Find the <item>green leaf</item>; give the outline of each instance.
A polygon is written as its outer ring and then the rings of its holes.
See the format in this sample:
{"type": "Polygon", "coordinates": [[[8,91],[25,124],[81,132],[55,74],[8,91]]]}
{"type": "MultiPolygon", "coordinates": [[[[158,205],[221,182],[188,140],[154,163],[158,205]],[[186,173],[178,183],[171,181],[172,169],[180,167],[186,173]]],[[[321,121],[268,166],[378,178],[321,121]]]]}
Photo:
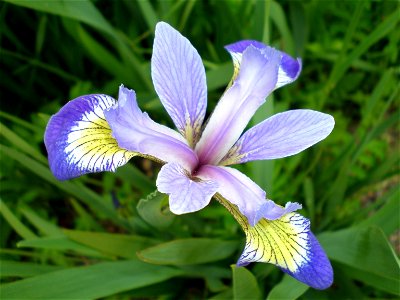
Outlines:
{"type": "Polygon", "coordinates": [[[111,34],[113,33],[113,29],[107,21],[97,9],[91,1],[87,0],[73,1],[63,0],[41,1],[12,0],[4,0],[7,2],[17,5],[43,12],[50,13],[56,15],[73,19],[89,25],[95,28],[111,34]]]}
{"type": "Polygon", "coordinates": [[[141,199],[137,206],[137,210],[139,214],[147,223],[160,230],[164,230],[169,227],[172,223],[174,219],[175,215],[170,212],[168,208],[168,195],[160,193],[156,191],[148,195],[147,199],[141,199]]]}
{"type": "Polygon", "coordinates": [[[294,300],[296,299],[305,293],[309,288],[308,286],[298,281],[292,277],[288,275],[285,275],[279,284],[278,284],[272,289],[268,295],[267,300],[279,300],[283,299],[288,300],[294,300]]]}
{"type": "Polygon", "coordinates": [[[96,211],[103,213],[115,222],[125,226],[126,222],[118,218],[115,210],[112,208],[111,203],[107,203],[104,199],[92,191],[76,181],[66,181],[62,182],[57,180],[51,173],[48,167],[38,162],[18,151],[9,147],[0,144],[0,151],[7,155],[9,157],[17,161],[35,174],[61,189],[62,190],[73,195],[96,211]]]}
{"type": "Polygon", "coordinates": [[[0,134],[4,136],[7,140],[18,148],[25,153],[28,154],[37,160],[42,163],[47,163],[47,160],[41,153],[25,140],[19,136],[2,123],[0,123],[0,134]]]}
{"type": "Polygon", "coordinates": [[[135,260],[129,261],[105,262],[89,266],[77,267],[45,274],[7,284],[3,284],[1,293],[3,299],[91,299],[109,296],[121,292],[145,286],[164,281],[170,278],[180,275],[181,271],[168,267],[154,266],[135,260]]]}
{"type": "Polygon", "coordinates": [[[50,236],[62,236],[63,234],[62,230],[54,224],[45,220],[35,213],[34,211],[27,207],[24,207],[20,209],[23,215],[39,230],[44,234],[50,236]]]}
{"type": "Polygon", "coordinates": [[[63,268],[59,266],[45,265],[27,262],[22,262],[7,260],[2,260],[0,263],[0,277],[27,277],[36,276],[42,274],[59,270],[63,268]]]}
{"type": "Polygon", "coordinates": [[[128,82],[130,78],[130,74],[129,70],[113,52],[109,50],[100,43],[94,38],[92,36],[82,25],[75,21],[67,20],[63,22],[65,27],[70,34],[88,53],[88,57],[94,61],[98,65],[102,67],[116,78],[124,82],[128,82]]]}
{"type": "Polygon", "coordinates": [[[213,91],[221,87],[227,86],[232,76],[233,72],[233,66],[231,62],[227,62],[218,66],[217,68],[210,70],[206,72],[207,87],[208,91],[213,91]]]}
{"type": "Polygon", "coordinates": [[[3,216],[4,218],[17,233],[22,237],[26,239],[35,238],[36,238],[36,235],[19,220],[11,211],[1,199],[0,200],[0,212],[3,216]]]}
{"type": "Polygon", "coordinates": [[[376,227],[353,228],[329,233],[324,233],[318,236],[318,239],[324,248],[330,259],[339,262],[357,270],[357,275],[354,271],[347,274],[377,288],[395,294],[400,295],[400,272],[399,261],[390,244],[387,240],[382,230],[376,227]]]}
{"type": "MultiPolygon", "coordinates": [[[[282,50],[292,55],[295,55],[294,50],[292,34],[291,34],[285,15],[285,13],[280,4],[276,1],[271,1],[271,11],[270,16],[272,21],[274,22],[282,37],[282,41],[285,48],[280,50],[282,50]]],[[[265,41],[263,42],[267,42],[269,41],[265,41]]]]}
{"type": "Polygon", "coordinates": [[[182,265],[186,265],[206,263],[221,260],[232,255],[237,248],[238,243],[234,241],[224,241],[216,239],[202,238],[191,238],[187,239],[176,240],[158,245],[138,252],[139,258],[147,262],[157,264],[182,265]]]}
{"type": "Polygon", "coordinates": [[[254,275],[250,271],[243,267],[239,267],[232,265],[233,289],[233,299],[238,300],[255,299],[261,299],[261,293],[256,279],[254,275]]]}
{"type": "MultiPolygon", "coordinates": [[[[334,88],[336,84],[339,80],[345,73],[354,61],[358,58],[364,53],[374,44],[387,35],[390,31],[394,29],[400,19],[400,14],[396,11],[387,17],[372,31],[349,53],[348,53],[340,63],[336,63],[331,73],[326,86],[330,90],[334,88]]],[[[358,7],[362,7],[361,3],[358,7]]]]}
{"type": "Polygon", "coordinates": [[[96,232],[90,232],[70,230],[65,230],[64,233],[72,240],[79,243],[103,253],[110,255],[122,257],[127,258],[137,258],[136,252],[145,248],[155,245],[158,241],[148,238],[135,235],[116,234],[96,232]]]}
{"type": "Polygon", "coordinates": [[[151,31],[154,31],[156,23],[158,22],[158,18],[155,11],[152,6],[152,5],[149,0],[140,0],[142,1],[137,1],[137,5],[138,5],[146,22],[148,26],[151,31]]]}
{"type": "Polygon", "coordinates": [[[360,227],[365,227],[373,225],[380,227],[387,236],[391,234],[400,228],[400,221],[398,217],[400,209],[400,191],[399,187],[396,187],[388,194],[385,200],[385,204],[375,213],[360,223],[355,226],[360,227]]]}
{"type": "Polygon", "coordinates": [[[17,243],[17,247],[27,247],[32,248],[47,249],[65,251],[72,251],[81,254],[94,257],[105,257],[101,253],[85,246],[75,242],[69,239],[65,236],[58,236],[56,237],[49,237],[30,239],[23,240],[17,243]]]}

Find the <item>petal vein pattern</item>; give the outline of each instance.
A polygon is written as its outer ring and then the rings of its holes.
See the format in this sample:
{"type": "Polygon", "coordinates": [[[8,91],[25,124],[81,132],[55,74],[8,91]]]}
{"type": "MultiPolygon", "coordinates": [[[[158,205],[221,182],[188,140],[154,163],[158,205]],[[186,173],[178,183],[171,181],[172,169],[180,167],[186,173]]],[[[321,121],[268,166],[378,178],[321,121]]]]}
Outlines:
{"type": "Polygon", "coordinates": [[[118,103],[105,112],[105,116],[112,130],[113,135],[118,142],[119,147],[153,157],[163,162],[174,162],[178,163],[190,171],[196,166],[198,161],[195,153],[188,145],[186,140],[177,132],[167,127],[155,122],[145,113],[140,110],[136,101],[136,95],[134,91],[121,86],[119,93],[119,98],[118,103]]]}
{"type": "Polygon", "coordinates": [[[267,48],[262,50],[249,46],[243,54],[242,65],[238,77],[228,91],[222,96],[208,122],[196,147],[196,151],[202,164],[217,164],[227,153],[240,136],[257,109],[265,102],[265,99],[275,87],[280,59],[280,53],[272,48],[267,48]]]}
{"type": "Polygon", "coordinates": [[[325,253],[313,234],[310,230],[310,221],[297,213],[290,213],[283,216],[279,219],[270,221],[265,219],[260,220],[255,226],[250,226],[245,217],[240,212],[236,206],[232,204],[223,197],[217,194],[216,199],[229,210],[242,227],[246,235],[246,241],[245,248],[237,263],[238,266],[245,266],[252,262],[262,262],[271,263],[278,266],[285,272],[302,282],[316,289],[326,289],[333,283],[333,272],[332,267],[325,253]]]}
{"type": "Polygon", "coordinates": [[[218,183],[218,193],[231,202],[239,207],[240,212],[245,215],[249,222],[252,226],[256,224],[257,218],[261,218],[257,214],[259,210],[266,202],[265,198],[266,194],[260,187],[244,174],[237,170],[232,168],[226,167],[206,165],[201,167],[197,175],[200,179],[214,181],[218,183]]]}
{"type": "Polygon", "coordinates": [[[163,166],[159,172],[156,184],[159,191],[169,195],[170,211],[176,214],[181,214],[198,211],[208,205],[211,199],[218,189],[218,183],[211,180],[200,180],[190,177],[187,171],[178,164],[174,163],[170,163],[163,166]]]}
{"type": "Polygon", "coordinates": [[[242,136],[230,150],[220,164],[225,165],[241,163],[256,160],[276,159],[296,154],[326,138],[332,132],[334,125],[334,120],[332,116],[319,112],[310,110],[300,109],[276,114],[245,132],[242,136]]]}
{"type": "Polygon", "coordinates": [[[104,171],[115,171],[116,168],[127,163],[129,159],[138,154],[119,147],[116,140],[112,137],[112,133],[104,115],[104,111],[115,104],[115,99],[106,95],[87,95],[75,99],[69,102],[56,114],[51,118],[47,126],[44,140],[48,155],[50,168],[57,179],[61,180],[65,180],[77,177],[88,173],[104,171]]]}
{"type": "Polygon", "coordinates": [[[162,103],[178,129],[188,141],[192,148],[199,138],[202,123],[205,115],[207,103],[207,91],[205,71],[202,61],[198,53],[188,40],[166,23],[160,22],[156,27],[151,68],[151,72],[154,85],[162,103]]]}

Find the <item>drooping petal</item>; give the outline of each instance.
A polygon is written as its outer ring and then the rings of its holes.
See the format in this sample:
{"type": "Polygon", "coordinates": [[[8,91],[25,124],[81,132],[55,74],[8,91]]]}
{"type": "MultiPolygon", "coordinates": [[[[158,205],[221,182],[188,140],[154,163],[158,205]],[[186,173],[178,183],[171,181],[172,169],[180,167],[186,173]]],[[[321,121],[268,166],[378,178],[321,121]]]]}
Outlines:
{"type": "Polygon", "coordinates": [[[199,137],[202,124],[205,115],[207,102],[207,92],[205,70],[200,57],[198,53],[188,40],[172,27],[166,23],[160,22],[156,26],[152,60],[151,63],[151,73],[155,88],[160,99],[178,129],[188,141],[190,146],[194,146],[199,137]]]}
{"type": "Polygon", "coordinates": [[[326,138],[332,131],[335,123],[332,116],[316,111],[299,109],[276,114],[250,129],[244,134],[230,150],[227,155],[221,162],[222,165],[236,164],[254,160],[276,159],[296,154],[326,138]]]}
{"type": "Polygon", "coordinates": [[[243,52],[242,65],[238,76],[233,84],[222,97],[211,116],[199,142],[196,147],[196,151],[202,164],[217,164],[227,153],[239,137],[255,112],[265,101],[265,99],[275,87],[276,83],[281,56],[279,52],[271,48],[260,49],[250,46],[243,52]]]}
{"type": "Polygon", "coordinates": [[[197,211],[208,205],[211,199],[218,189],[218,185],[216,182],[209,180],[199,180],[194,178],[190,178],[186,170],[176,163],[170,163],[163,166],[159,172],[156,184],[159,191],[169,195],[170,210],[175,214],[183,214],[197,211]]]}
{"type": "Polygon", "coordinates": [[[274,264],[278,266],[285,272],[302,282],[316,289],[325,289],[332,285],[333,279],[333,272],[332,267],[324,251],[313,234],[310,230],[310,221],[297,213],[289,213],[276,220],[271,221],[263,219],[254,226],[249,225],[246,218],[241,213],[238,208],[222,197],[217,195],[217,200],[229,210],[242,227],[246,235],[246,243],[245,248],[237,263],[238,266],[245,266],[252,262],[264,262],[274,264]]]}
{"type": "Polygon", "coordinates": [[[278,205],[273,201],[272,200],[268,200],[268,201],[261,205],[261,206],[257,212],[256,216],[256,220],[257,222],[263,218],[264,218],[270,221],[276,220],[289,213],[293,212],[302,208],[301,204],[289,202],[286,203],[285,207],[278,205]]]}
{"type": "Polygon", "coordinates": [[[55,177],[60,180],[65,180],[77,177],[87,173],[106,171],[115,171],[116,168],[127,163],[129,159],[138,154],[119,147],[116,140],[112,136],[111,130],[104,116],[104,111],[115,104],[115,99],[107,95],[95,94],[93,95],[81,96],[67,103],[59,112],[52,116],[47,126],[45,133],[44,140],[47,151],[50,168],[55,177]]]}
{"type": "MultiPolygon", "coordinates": [[[[297,79],[301,71],[302,65],[300,58],[295,59],[283,52],[276,50],[274,50],[280,52],[282,58],[279,67],[278,77],[275,89],[292,82],[297,79]]],[[[233,79],[235,79],[239,71],[242,59],[242,54],[249,46],[253,46],[259,49],[269,48],[270,47],[258,41],[250,40],[244,40],[225,46],[225,49],[231,54],[233,61],[235,70],[233,79]]]]}
{"type": "Polygon", "coordinates": [[[218,183],[218,193],[232,203],[238,206],[241,213],[245,215],[251,225],[254,226],[257,222],[259,218],[259,211],[266,202],[265,198],[266,194],[260,187],[244,174],[234,168],[216,166],[206,165],[201,167],[197,174],[198,177],[204,180],[214,181],[218,183]]]}
{"type": "Polygon", "coordinates": [[[190,170],[197,165],[197,157],[191,148],[187,145],[187,141],[177,132],[150,119],[147,113],[143,113],[137,105],[135,92],[126,88],[121,85],[119,93],[118,103],[105,112],[105,116],[120,147],[132,151],[153,157],[164,162],[176,162],[182,165],[188,170],[190,170]]]}

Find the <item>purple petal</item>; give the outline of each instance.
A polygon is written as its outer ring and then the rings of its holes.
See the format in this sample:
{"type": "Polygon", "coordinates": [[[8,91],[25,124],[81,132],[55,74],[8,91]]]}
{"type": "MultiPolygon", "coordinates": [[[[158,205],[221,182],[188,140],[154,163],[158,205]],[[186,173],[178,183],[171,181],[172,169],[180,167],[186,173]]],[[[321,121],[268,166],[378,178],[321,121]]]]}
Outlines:
{"type": "Polygon", "coordinates": [[[232,148],[220,164],[226,165],[245,162],[255,160],[276,159],[296,154],[324,139],[330,134],[333,129],[335,123],[332,116],[320,112],[309,110],[293,110],[277,114],[271,117],[250,129],[242,136],[232,148]]]}
{"type": "Polygon", "coordinates": [[[137,154],[118,147],[115,139],[112,137],[111,130],[104,116],[104,110],[115,104],[115,100],[111,96],[97,94],[99,95],[92,95],[82,96],[69,102],[57,113],[51,117],[47,126],[45,133],[44,140],[48,155],[50,168],[55,177],[60,180],[65,180],[77,177],[87,173],[106,171],[115,171],[116,168],[127,163],[129,159],[137,154]]]}
{"type": "MultiPolygon", "coordinates": [[[[271,221],[264,219],[260,220],[253,228],[245,224],[241,224],[246,234],[246,246],[237,263],[238,266],[245,266],[252,262],[265,262],[274,264],[278,266],[285,272],[302,282],[316,289],[326,289],[333,283],[333,271],[330,263],[324,251],[313,234],[310,230],[310,221],[297,213],[289,213],[276,220],[271,221]]],[[[232,212],[237,214],[233,208],[232,212]]],[[[235,217],[241,220],[240,216],[235,217]]]]}
{"type": "Polygon", "coordinates": [[[300,74],[302,67],[302,63],[300,58],[295,59],[285,53],[282,52],[282,57],[281,64],[279,68],[278,79],[275,88],[276,89],[285,85],[291,83],[297,79],[300,74]]]}
{"type": "Polygon", "coordinates": [[[207,180],[204,181],[196,179],[190,178],[186,170],[176,163],[170,163],[163,166],[159,172],[156,184],[159,191],[169,195],[170,210],[175,214],[183,214],[197,211],[208,205],[211,199],[218,189],[218,185],[216,182],[207,180]]]}
{"type": "Polygon", "coordinates": [[[187,144],[186,140],[177,132],[150,119],[148,115],[140,110],[137,104],[136,99],[135,92],[121,86],[120,89],[118,103],[105,112],[105,116],[120,147],[125,149],[154,157],[164,162],[177,162],[189,170],[193,169],[197,164],[197,156],[187,144]]]}
{"type": "Polygon", "coordinates": [[[333,281],[333,270],[330,262],[326,254],[316,238],[313,233],[309,230],[308,237],[308,262],[301,265],[297,271],[293,272],[287,269],[282,268],[282,270],[295,278],[300,281],[316,289],[322,290],[328,288],[332,285],[333,281]]]}
{"type": "Polygon", "coordinates": [[[299,204],[290,202],[286,203],[285,207],[278,205],[273,201],[272,200],[268,200],[268,201],[261,205],[259,209],[256,214],[255,220],[256,224],[260,219],[264,218],[268,220],[276,220],[280,218],[286,214],[290,213],[302,208],[303,207],[299,204]]]}
{"type": "Polygon", "coordinates": [[[264,103],[266,98],[274,88],[276,83],[281,56],[279,52],[271,48],[260,50],[250,45],[243,54],[242,65],[238,76],[232,86],[222,97],[211,116],[196,148],[200,160],[202,164],[217,164],[226,154],[239,137],[257,109],[264,103]]]}
{"type": "MultiPolygon", "coordinates": [[[[300,58],[295,59],[283,52],[276,50],[281,54],[281,61],[279,66],[279,70],[277,82],[275,88],[276,89],[282,86],[290,83],[297,79],[301,71],[302,66],[300,58]]],[[[242,59],[242,54],[250,45],[258,49],[265,49],[270,47],[260,42],[252,40],[244,40],[225,46],[225,49],[230,52],[233,60],[236,74],[240,67],[242,59]]]]}
{"type": "Polygon", "coordinates": [[[160,22],[156,26],[152,60],[151,62],[153,83],[161,101],[178,129],[186,138],[189,141],[189,145],[194,146],[199,137],[202,124],[205,115],[207,102],[207,92],[205,72],[201,59],[198,53],[188,40],[172,27],[166,23],[160,22]]]}
{"type": "Polygon", "coordinates": [[[197,174],[200,179],[214,181],[218,183],[218,193],[230,202],[237,206],[242,214],[245,215],[251,226],[254,226],[257,222],[257,213],[265,202],[265,192],[260,187],[244,174],[234,168],[216,166],[206,165],[201,167],[197,174]]]}
{"type": "Polygon", "coordinates": [[[225,48],[228,52],[233,53],[238,53],[242,54],[249,46],[254,46],[254,47],[259,49],[263,49],[267,47],[269,47],[259,41],[251,40],[243,40],[235,43],[230,44],[225,46],[225,48]]]}

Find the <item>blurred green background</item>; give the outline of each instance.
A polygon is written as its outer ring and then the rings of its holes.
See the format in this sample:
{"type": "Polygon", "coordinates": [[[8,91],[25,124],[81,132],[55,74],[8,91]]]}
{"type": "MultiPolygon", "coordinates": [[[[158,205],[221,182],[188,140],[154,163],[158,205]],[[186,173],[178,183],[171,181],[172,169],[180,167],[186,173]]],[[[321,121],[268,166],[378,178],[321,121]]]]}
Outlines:
{"type": "Polygon", "coordinates": [[[396,298],[400,295],[399,246],[399,214],[400,210],[399,175],[399,88],[400,10],[398,1],[178,1],[105,1],[28,1],[9,0],[0,2],[0,90],[1,110],[0,187],[1,299],[297,299],[335,299],[396,298]],[[310,108],[332,114],[337,122],[334,131],[326,140],[295,156],[274,161],[249,163],[239,168],[267,191],[268,197],[282,204],[292,200],[303,204],[302,214],[311,219],[313,229],[332,262],[335,273],[335,285],[324,291],[313,290],[289,277],[272,265],[257,263],[244,268],[232,268],[244,246],[244,234],[231,215],[215,201],[201,212],[174,217],[168,210],[166,197],[154,192],[159,165],[143,159],[135,158],[115,173],[95,174],[65,182],[58,182],[49,171],[43,141],[43,133],[49,117],[68,101],[83,94],[105,93],[116,97],[120,83],[137,91],[139,105],[157,121],[172,126],[171,121],[157,98],[150,78],[150,63],[155,24],[161,20],[168,22],[190,40],[200,54],[206,67],[209,95],[208,114],[212,111],[232,75],[232,63],[223,46],[241,39],[257,39],[303,59],[303,71],[296,82],[277,91],[257,113],[252,123],[257,123],[273,113],[295,108],[310,108]]]}

